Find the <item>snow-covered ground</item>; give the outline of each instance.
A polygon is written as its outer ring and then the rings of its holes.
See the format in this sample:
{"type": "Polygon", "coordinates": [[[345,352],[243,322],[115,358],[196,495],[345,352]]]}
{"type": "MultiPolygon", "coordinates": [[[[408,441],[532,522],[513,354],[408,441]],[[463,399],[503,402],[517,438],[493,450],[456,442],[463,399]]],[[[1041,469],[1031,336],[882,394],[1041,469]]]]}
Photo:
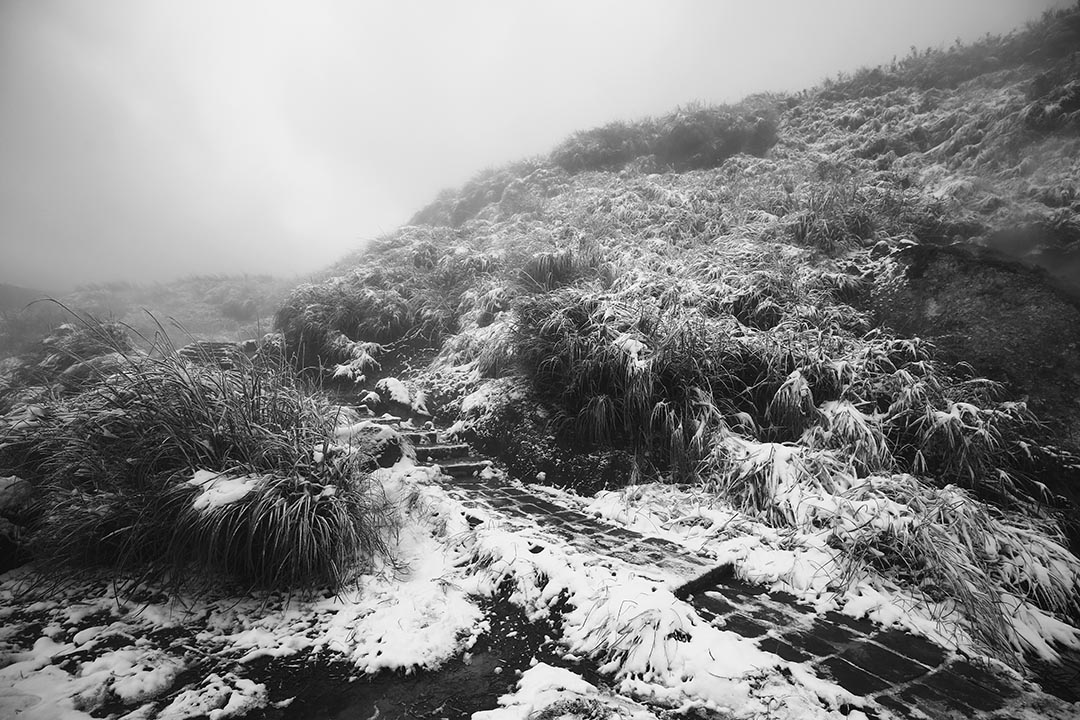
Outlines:
{"type": "MultiPolygon", "coordinates": [[[[815,674],[808,664],[791,663],[758,648],[752,641],[704,621],[690,605],[672,595],[673,584],[661,573],[565,545],[538,525],[466,509],[435,483],[431,468],[414,467],[407,459],[379,475],[400,509],[403,521],[395,540],[397,561],[360,578],[355,588],[313,601],[278,597],[169,597],[154,588],[141,588],[132,602],[117,601],[109,576],[87,578],[51,588],[35,582],[28,568],[0,576],[0,717],[39,719],[102,717],[151,718],[240,717],[254,709],[291,701],[275,696],[249,672],[258,658],[321,652],[354,665],[358,674],[398,669],[430,669],[467,652],[488,628],[481,603],[509,585],[513,600],[535,619],[560,611],[561,646],[568,661],[583,659],[596,666],[609,684],[598,687],[567,669],[536,662],[519,677],[517,690],[474,717],[484,720],[525,719],[545,708],[581,716],[646,720],[672,709],[709,708],[731,717],[813,718],[860,717],[865,702],[815,674]]],[[[829,550],[806,538],[783,537],[682,487],[647,485],[585,499],[547,489],[552,496],[623,525],[737,562],[740,575],[784,588],[820,605],[889,622],[900,620],[924,633],[945,637],[906,604],[910,599],[857,586],[844,597],[831,596],[816,567],[830,559],[829,550]]]]}

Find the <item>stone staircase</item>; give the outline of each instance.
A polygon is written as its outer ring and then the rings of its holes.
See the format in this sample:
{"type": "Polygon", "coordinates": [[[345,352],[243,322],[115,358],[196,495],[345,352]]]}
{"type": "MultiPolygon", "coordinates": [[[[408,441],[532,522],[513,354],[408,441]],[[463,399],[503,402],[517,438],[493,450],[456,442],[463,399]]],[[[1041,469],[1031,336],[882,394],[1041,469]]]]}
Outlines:
{"type": "Polygon", "coordinates": [[[473,456],[468,445],[446,437],[439,430],[428,430],[414,431],[406,429],[401,433],[413,446],[416,456],[416,463],[423,465],[437,465],[444,474],[453,478],[465,478],[474,476],[490,466],[492,462],[484,458],[473,456]]]}
{"type": "Polygon", "coordinates": [[[1058,715],[1080,698],[1080,691],[1073,683],[1047,683],[1050,694],[1023,680],[970,658],[947,650],[919,636],[830,612],[819,614],[793,596],[740,581],[705,556],[694,553],[666,539],[647,536],[567,507],[551,496],[502,479],[500,475],[482,472],[493,464],[430,423],[416,429],[409,420],[386,416],[373,419],[393,427],[413,446],[418,464],[440,467],[443,487],[466,506],[507,518],[507,522],[536,523],[559,541],[608,558],[615,558],[648,572],[662,568],[677,597],[690,603],[704,620],[753,640],[762,649],[793,662],[808,662],[818,674],[830,678],[854,695],[870,699],[879,710],[863,708],[867,717],[936,718],[1006,717],[1046,714],[1058,715]]]}
{"type": "Polygon", "coordinates": [[[761,649],[796,663],[808,662],[818,675],[829,678],[854,695],[871,700],[875,706],[861,709],[867,717],[924,719],[988,717],[1003,718],[1042,716],[1069,717],[1077,698],[1076,685],[1044,685],[1046,692],[1000,669],[943,648],[918,635],[833,612],[820,614],[791,595],[744,582],[716,567],[714,561],[663,538],[647,536],[562,505],[551,496],[489,474],[443,478],[444,488],[465,505],[505,517],[508,522],[534,522],[560,541],[607,558],[616,558],[644,572],[667,577],[676,596],[688,602],[704,620],[754,641],[761,649]]]}
{"type": "Polygon", "coordinates": [[[248,359],[239,344],[232,342],[206,341],[197,341],[177,349],[177,355],[193,363],[218,367],[225,370],[232,370],[248,359]]]}
{"type": "MultiPolygon", "coordinates": [[[[397,431],[413,448],[417,464],[424,466],[438,466],[443,474],[451,478],[467,478],[475,476],[493,464],[491,460],[473,455],[470,446],[446,435],[445,429],[438,429],[429,421],[423,422],[420,427],[416,427],[417,417],[405,418],[387,414],[378,417],[369,415],[371,421],[384,425],[397,431]]],[[[364,406],[344,405],[362,416],[371,412],[364,406]]]]}

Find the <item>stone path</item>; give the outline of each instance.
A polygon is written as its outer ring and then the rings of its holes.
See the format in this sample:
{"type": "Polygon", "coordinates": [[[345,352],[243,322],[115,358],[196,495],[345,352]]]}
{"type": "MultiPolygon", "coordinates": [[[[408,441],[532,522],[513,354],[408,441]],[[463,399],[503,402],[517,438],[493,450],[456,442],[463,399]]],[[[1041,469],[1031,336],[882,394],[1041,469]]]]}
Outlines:
{"type": "Polygon", "coordinates": [[[1023,708],[1061,706],[1062,700],[1076,701],[1065,692],[1058,699],[1008,674],[946,650],[921,637],[829,611],[822,616],[787,593],[774,592],[730,578],[712,583],[714,562],[665,539],[646,536],[564,506],[540,494],[481,472],[491,462],[470,456],[468,445],[446,442],[435,430],[404,432],[416,448],[418,462],[441,465],[443,486],[467,507],[480,508],[508,519],[531,520],[575,547],[622,560],[639,568],[663,567],[665,576],[682,579],[674,594],[689,601],[704,619],[755,641],[760,648],[794,662],[809,662],[819,675],[829,677],[854,695],[870,698],[896,716],[906,718],[1016,717],[1023,708]]]}

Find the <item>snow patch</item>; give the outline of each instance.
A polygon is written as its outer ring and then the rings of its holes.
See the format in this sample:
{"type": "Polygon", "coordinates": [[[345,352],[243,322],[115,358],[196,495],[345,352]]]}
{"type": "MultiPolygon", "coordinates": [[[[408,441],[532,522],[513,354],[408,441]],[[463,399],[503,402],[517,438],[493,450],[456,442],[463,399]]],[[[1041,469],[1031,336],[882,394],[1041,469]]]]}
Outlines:
{"type": "Polygon", "coordinates": [[[376,384],[375,389],[378,394],[384,399],[407,406],[411,404],[411,395],[404,383],[396,378],[390,377],[379,380],[376,384]]]}
{"type": "Polygon", "coordinates": [[[207,470],[197,470],[188,483],[202,488],[201,493],[192,499],[192,506],[195,511],[205,513],[236,502],[242,499],[255,490],[257,486],[265,481],[265,477],[257,475],[232,476],[207,470]]]}

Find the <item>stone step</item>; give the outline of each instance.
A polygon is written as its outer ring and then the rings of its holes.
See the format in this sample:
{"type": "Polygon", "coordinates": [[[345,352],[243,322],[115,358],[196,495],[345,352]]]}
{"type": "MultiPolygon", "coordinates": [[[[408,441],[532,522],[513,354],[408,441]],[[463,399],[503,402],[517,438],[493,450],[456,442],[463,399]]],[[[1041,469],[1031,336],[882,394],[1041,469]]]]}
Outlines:
{"type": "Polygon", "coordinates": [[[473,457],[466,457],[462,458],[457,458],[443,462],[436,463],[443,473],[455,478],[470,477],[479,473],[491,465],[491,461],[485,459],[473,457]]]}
{"type": "Polygon", "coordinates": [[[415,447],[417,461],[423,462],[447,460],[455,458],[466,458],[469,453],[469,446],[464,444],[437,444],[435,445],[421,445],[415,447]]]}
{"type": "Polygon", "coordinates": [[[423,446],[435,445],[439,443],[438,432],[433,430],[428,430],[420,431],[415,430],[411,431],[403,431],[402,434],[409,442],[418,447],[423,446]]]}

